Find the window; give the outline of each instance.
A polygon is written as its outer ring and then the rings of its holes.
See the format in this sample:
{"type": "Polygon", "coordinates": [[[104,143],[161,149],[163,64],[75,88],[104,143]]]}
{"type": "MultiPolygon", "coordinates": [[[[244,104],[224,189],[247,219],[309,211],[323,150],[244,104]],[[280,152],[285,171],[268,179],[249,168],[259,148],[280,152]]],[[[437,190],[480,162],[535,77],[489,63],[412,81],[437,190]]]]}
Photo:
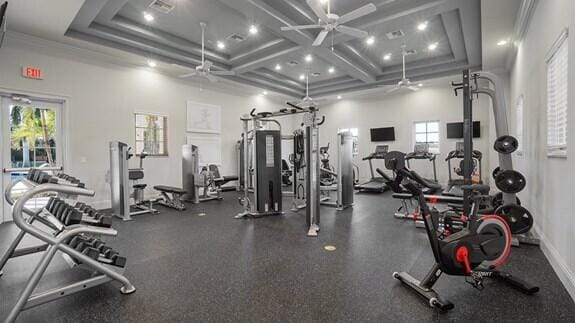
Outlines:
{"type": "Polygon", "coordinates": [[[552,47],[549,55],[546,61],[547,65],[547,146],[548,156],[567,156],[567,117],[568,75],[568,32],[564,31],[552,47]]]}
{"type": "Polygon", "coordinates": [[[353,151],[352,155],[354,156],[358,156],[359,154],[358,136],[359,132],[358,128],[345,128],[341,129],[338,129],[338,133],[350,131],[353,138],[353,151]]]}
{"type": "Polygon", "coordinates": [[[524,98],[522,94],[518,99],[516,105],[516,138],[518,141],[519,145],[517,151],[518,155],[522,155],[523,153],[524,141],[523,128],[524,102],[524,98]]]}
{"type": "Polygon", "coordinates": [[[151,156],[168,156],[167,147],[167,117],[165,116],[150,114],[135,113],[135,120],[136,142],[135,149],[138,156],[141,152],[145,152],[151,156]]]}
{"type": "Polygon", "coordinates": [[[430,153],[436,154],[440,154],[439,147],[439,121],[428,121],[424,122],[415,122],[415,131],[414,144],[428,144],[430,153]]]}

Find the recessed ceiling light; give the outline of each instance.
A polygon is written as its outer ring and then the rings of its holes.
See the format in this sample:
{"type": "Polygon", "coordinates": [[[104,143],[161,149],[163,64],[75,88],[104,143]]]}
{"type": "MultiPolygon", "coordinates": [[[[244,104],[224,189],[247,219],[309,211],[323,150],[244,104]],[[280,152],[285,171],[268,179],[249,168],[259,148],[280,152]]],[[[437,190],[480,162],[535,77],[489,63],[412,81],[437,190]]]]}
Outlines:
{"type": "Polygon", "coordinates": [[[419,83],[418,85],[419,87],[423,87],[423,83],[419,83]]]}
{"type": "Polygon", "coordinates": [[[375,43],[375,37],[373,36],[369,36],[366,40],[367,45],[371,45],[375,43]]]}
{"type": "Polygon", "coordinates": [[[267,95],[268,93],[268,92],[264,90],[263,93],[263,95],[267,95]]]}
{"type": "Polygon", "coordinates": [[[256,25],[251,25],[249,29],[249,33],[253,35],[257,34],[259,30],[258,29],[256,25]]]}
{"type": "Polygon", "coordinates": [[[504,46],[508,44],[509,42],[509,40],[505,39],[501,40],[496,44],[499,46],[504,46]]]}
{"type": "Polygon", "coordinates": [[[426,21],[424,22],[422,22],[418,24],[417,28],[419,31],[423,31],[427,29],[428,26],[428,22],[426,21]]]}
{"type": "Polygon", "coordinates": [[[304,80],[305,79],[305,75],[303,74],[302,73],[299,77],[300,80],[304,80]]]}
{"type": "Polygon", "coordinates": [[[144,19],[148,22],[152,22],[154,20],[154,16],[149,13],[145,12],[143,14],[144,19]]]}
{"type": "Polygon", "coordinates": [[[339,95],[337,97],[338,100],[342,99],[342,97],[343,96],[339,95]]]}
{"type": "Polygon", "coordinates": [[[275,69],[277,71],[281,70],[281,68],[282,68],[280,64],[276,64],[275,69]]]}
{"type": "Polygon", "coordinates": [[[305,56],[305,61],[307,62],[311,62],[313,59],[312,55],[310,54],[309,54],[305,56]]]}
{"type": "Polygon", "coordinates": [[[225,47],[225,43],[221,41],[217,41],[217,48],[220,49],[224,49],[225,47]]]}
{"type": "Polygon", "coordinates": [[[390,53],[388,53],[384,55],[383,58],[385,60],[390,60],[392,56],[392,54],[390,53]]]}
{"type": "Polygon", "coordinates": [[[437,49],[438,45],[438,43],[437,42],[429,44],[428,49],[432,51],[436,49],[437,49]]]}
{"type": "Polygon", "coordinates": [[[148,63],[148,66],[153,68],[157,66],[157,63],[153,60],[148,60],[147,65],[148,63]]]}
{"type": "Polygon", "coordinates": [[[330,67],[328,70],[329,73],[331,74],[335,73],[335,68],[334,67],[330,67]]]}

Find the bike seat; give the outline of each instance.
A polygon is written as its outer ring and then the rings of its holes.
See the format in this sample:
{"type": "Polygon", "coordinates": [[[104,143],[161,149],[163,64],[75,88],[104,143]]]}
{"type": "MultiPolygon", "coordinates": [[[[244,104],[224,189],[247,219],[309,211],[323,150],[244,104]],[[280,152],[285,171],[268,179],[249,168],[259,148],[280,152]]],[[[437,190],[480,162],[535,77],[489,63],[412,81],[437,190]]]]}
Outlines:
{"type": "Polygon", "coordinates": [[[491,188],[487,185],[481,184],[473,184],[471,185],[462,185],[460,188],[464,191],[474,191],[479,193],[482,195],[486,195],[489,193],[490,189],[491,188]]]}

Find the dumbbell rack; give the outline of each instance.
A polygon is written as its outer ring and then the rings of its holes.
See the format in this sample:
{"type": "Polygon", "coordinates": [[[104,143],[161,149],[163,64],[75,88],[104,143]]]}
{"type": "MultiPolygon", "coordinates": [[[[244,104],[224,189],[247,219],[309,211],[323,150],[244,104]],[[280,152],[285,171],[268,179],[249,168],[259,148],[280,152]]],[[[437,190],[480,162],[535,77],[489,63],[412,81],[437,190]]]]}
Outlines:
{"type": "Polygon", "coordinates": [[[18,299],[5,321],[14,322],[21,311],[115,280],[123,285],[120,290],[124,294],[132,294],[136,289],[123,274],[126,260],[96,236],[117,236],[117,231],[111,228],[111,219],[80,201],[74,207],[67,201],[73,201],[79,196],[94,196],[94,191],[86,189],[84,184],[71,177],[62,175],[54,176],[33,168],[26,178],[11,183],[5,192],[6,201],[12,206],[13,220],[21,231],[0,260],[0,273],[9,259],[40,252],[45,252],[25,286],[18,299]],[[50,290],[32,294],[58,250],[71,267],[86,269],[92,274],[89,278],[64,286],[57,287],[50,290]],[[32,209],[30,200],[43,193],[56,193],[58,197],[51,197],[42,209],[32,209]],[[25,234],[29,234],[42,241],[44,245],[17,249],[25,234]],[[15,201],[11,193],[14,186],[19,183],[24,185],[28,190],[15,201]],[[45,226],[41,228],[34,225],[35,220],[45,226]]]}

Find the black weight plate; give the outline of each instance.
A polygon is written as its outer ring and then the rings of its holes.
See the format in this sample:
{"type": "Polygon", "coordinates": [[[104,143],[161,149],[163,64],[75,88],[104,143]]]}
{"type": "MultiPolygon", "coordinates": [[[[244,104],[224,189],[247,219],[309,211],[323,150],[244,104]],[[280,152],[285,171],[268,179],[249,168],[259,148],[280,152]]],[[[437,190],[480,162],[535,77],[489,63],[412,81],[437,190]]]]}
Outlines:
{"type": "Polygon", "coordinates": [[[533,224],[533,218],[531,214],[528,210],[521,206],[513,204],[508,204],[500,207],[495,211],[495,214],[500,215],[508,224],[513,234],[520,234],[527,233],[532,228],[533,224]]]}
{"type": "Polygon", "coordinates": [[[392,151],[385,154],[385,167],[390,170],[395,171],[405,168],[405,154],[401,152],[397,151],[392,151]]]}
{"type": "MultiPolygon", "coordinates": [[[[498,192],[497,194],[493,196],[492,203],[492,209],[496,210],[497,209],[503,205],[503,194],[502,192],[498,192]]],[[[516,196],[516,203],[517,205],[521,205],[521,201],[520,201],[519,197],[516,196]]]]}
{"type": "Polygon", "coordinates": [[[524,176],[520,173],[514,170],[503,170],[505,171],[500,171],[497,175],[495,179],[495,183],[498,189],[506,193],[517,193],[521,191],[525,188],[526,184],[526,180],[524,176]]]}
{"type": "Polygon", "coordinates": [[[495,179],[496,179],[497,176],[500,171],[501,170],[499,166],[495,168],[492,173],[492,178],[495,179]]]}
{"type": "Polygon", "coordinates": [[[519,145],[518,140],[514,137],[509,135],[505,135],[500,137],[495,140],[493,148],[498,152],[504,154],[510,154],[516,151],[519,145]]]}

